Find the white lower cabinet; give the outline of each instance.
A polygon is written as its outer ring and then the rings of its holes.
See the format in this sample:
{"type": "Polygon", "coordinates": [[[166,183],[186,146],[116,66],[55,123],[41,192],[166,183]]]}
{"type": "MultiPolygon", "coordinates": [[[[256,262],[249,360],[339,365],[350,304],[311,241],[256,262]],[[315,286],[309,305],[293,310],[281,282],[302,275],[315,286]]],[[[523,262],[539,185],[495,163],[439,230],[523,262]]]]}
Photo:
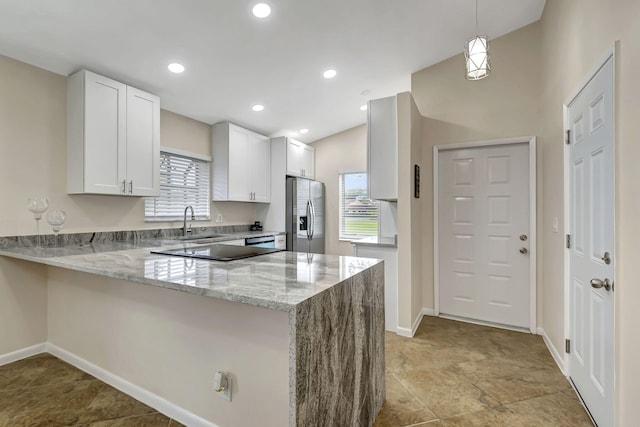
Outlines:
{"type": "Polygon", "coordinates": [[[67,83],[67,193],[72,194],[98,194],[140,196],[154,196],[159,194],[160,124],[160,101],[158,97],[89,71],[83,70],[69,76],[67,83]]]}
{"type": "Polygon", "coordinates": [[[213,126],[212,141],[213,164],[212,185],[214,201],[234,201],[270,203],[271,151],[269,138],[251,131],[229,123],[220,123],[213,126]]]}
{"type": "Polygon", "coordinates": [[[360,245],[353,242],[354,252],[354,256],[359,257],[381,259],[384,261],[384,277],[385,281],[384,285],[385,293],[385,330],[392,332],[397,333],[398,321],[398,293],[397,258],[397,248],[388,246],[360,245]]]}

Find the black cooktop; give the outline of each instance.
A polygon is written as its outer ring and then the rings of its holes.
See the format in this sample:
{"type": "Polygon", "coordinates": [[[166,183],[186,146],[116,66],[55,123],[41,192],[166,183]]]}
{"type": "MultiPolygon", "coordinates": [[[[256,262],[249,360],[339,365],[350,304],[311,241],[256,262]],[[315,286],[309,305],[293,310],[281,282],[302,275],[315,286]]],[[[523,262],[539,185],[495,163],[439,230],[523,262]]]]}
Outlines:
{"type": "Polygon", "coordinates": [[[267,248],[251,246],[240,246],[213,244],[214,245],[201,246],[167,250],[152,250],[151,253],[199,259],[222,261],[229,261],[246,258],[283,251],[283,249],[267,248]]]}

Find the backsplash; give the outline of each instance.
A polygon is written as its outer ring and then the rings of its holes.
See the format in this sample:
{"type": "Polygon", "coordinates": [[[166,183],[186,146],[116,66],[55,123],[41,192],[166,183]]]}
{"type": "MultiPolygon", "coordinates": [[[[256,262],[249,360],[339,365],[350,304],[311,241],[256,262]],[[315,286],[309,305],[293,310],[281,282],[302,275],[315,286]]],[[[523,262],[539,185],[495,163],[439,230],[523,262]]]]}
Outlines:
{"type": "MultiPolygon", "coordinates": [[[[182,228],[169,228],[167,229],[152,229],[125,231],[120,231],[85,233],[76,233],[62,234],[58,235],[58,246],[79,245],[117,241],[135,241],[156,239],[160,240],[178,237],[182,235],[182,228]]],[[[192,227],[192,235],[205,234],[221,234],[242,233],[250,231],[250,225],[229,225],[205,227],[192,227]]],[[[0,237],[0,248],[5,248],[18,246],[31,247],[36,246],[37,238],[36,234],[26,236],[8,236],[0,237]]],[[[52,234],[40,235],[42,247],[51,247],[55,246],[55,236],[52,234]]]]}

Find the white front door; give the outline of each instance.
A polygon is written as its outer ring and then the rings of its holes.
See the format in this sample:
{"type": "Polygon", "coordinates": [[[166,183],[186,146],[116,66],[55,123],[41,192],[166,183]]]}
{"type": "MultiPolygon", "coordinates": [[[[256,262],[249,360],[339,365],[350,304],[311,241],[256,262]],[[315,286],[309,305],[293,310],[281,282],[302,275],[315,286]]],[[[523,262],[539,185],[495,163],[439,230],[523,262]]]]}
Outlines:
{"type": "Polygon", "coordinates": [[[529,174],[529,147],[527,143],[447,150],[440,150],[438,158],[438,224],[439,308],[440,314],[529,329],[530,325],[530,262],[529,245],[530,241],[529,174]]]}
{"type": "Polygon", "coordinates": [[[613,59],[611,57],[568,107],[570,173],[570,341],[569,365],[570,377],[599,427],[613,426],[614,390],[614,297],[613,292],[614,266],[614,155],[613,74],[613,59]]]}

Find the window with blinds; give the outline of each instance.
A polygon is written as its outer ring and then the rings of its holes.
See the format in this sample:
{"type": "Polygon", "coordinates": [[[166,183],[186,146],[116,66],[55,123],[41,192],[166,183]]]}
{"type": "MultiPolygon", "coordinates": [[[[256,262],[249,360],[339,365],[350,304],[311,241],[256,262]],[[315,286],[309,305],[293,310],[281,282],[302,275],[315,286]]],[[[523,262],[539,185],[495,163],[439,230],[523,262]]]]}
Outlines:
{"type": "Polygon", "coordinates": [[[342,240],[353,240],[369,236],[373,236],[378,234],[378,203],[368,198],[367,177],[367,173],[346,173],[339,176],[339,218],[340,222],[339,227],[339,238],[342,240]]]}
{"type": "Polygon", "coordinates": [[[158,197],[145,197],[145,221],[162,221],[183,220],[186,206],[193,206],[196,220],[210,220],[210,214],[210,162],[182,155],[165,152],[161,152],[160,163],[160,193],[158,197]]]}

